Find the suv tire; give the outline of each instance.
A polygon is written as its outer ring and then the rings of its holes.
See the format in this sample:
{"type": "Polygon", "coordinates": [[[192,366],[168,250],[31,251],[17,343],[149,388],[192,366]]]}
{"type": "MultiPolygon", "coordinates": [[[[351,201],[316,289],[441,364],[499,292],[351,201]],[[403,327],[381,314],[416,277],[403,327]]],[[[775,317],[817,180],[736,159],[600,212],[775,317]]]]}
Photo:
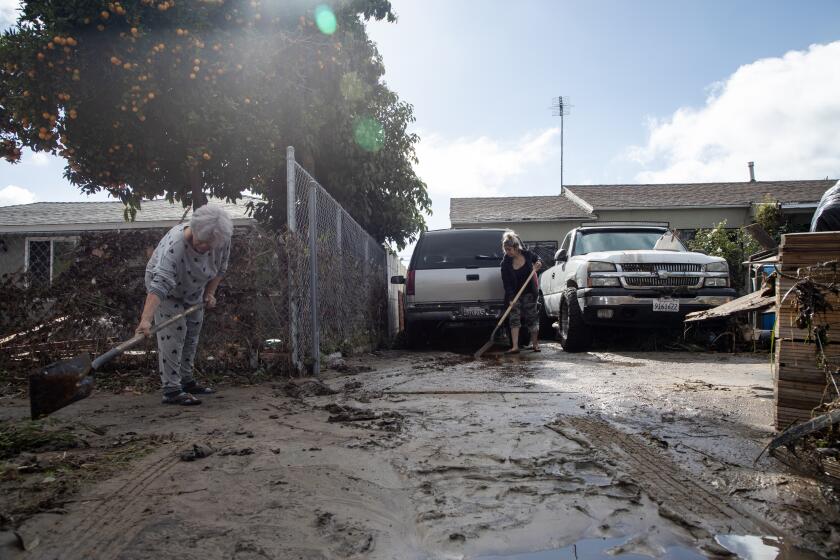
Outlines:
{"type": "Polygon", "coordinates": [[[406,345],[408,349],[413,350],[421,349],[427,345],[428,341],[428,330],[419,324],[415,324],[410,326],[406,326],[406,345]]]}
{"type": "Polygon", "coordinates": [[[588,350],[592,342],[592,329],[584,323],[582,312],[579,306],[575,288],[568,288],[561,303],[558,324],[559,322],[558,337],[564,351],[572,353],[584,351],[588,350]]]}

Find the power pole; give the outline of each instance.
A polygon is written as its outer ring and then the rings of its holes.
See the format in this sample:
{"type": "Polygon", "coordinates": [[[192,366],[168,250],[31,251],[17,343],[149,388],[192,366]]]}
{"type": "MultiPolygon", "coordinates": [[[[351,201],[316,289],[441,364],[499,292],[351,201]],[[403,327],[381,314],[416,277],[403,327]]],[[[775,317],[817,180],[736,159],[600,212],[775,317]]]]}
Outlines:
{"type": "Polygon", "coordinates": [[[553,112],[553,116],[559,116],[561,121],[561,164],[560,187],[560,195],[562,195],[564,190],[563,169],[564,143],[564,116],[568,115],[571,105],[570,105],[568,96],[559,96],[553,100],[552,108],[553,112]]]}

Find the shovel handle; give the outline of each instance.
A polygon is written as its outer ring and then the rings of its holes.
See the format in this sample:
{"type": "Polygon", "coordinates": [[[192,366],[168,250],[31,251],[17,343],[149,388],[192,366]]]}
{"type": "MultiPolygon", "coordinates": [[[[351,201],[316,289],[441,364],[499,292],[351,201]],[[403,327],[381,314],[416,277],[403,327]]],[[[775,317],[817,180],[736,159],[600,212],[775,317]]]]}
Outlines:
{"type": "MultiPolygon", "coordinates": [[[[147,337],[143,334],[136,334],[134,337],[121,343],[110,350],[94,359],[91,364],[91,368],[95,370],[127,350],[137,345],[147,337]]],[[[159,324],[154,325],[150,330],[150,334],[154,334],[190,314],[204,307],[205,303],[199,303],[174,316],[159,324]]]]}

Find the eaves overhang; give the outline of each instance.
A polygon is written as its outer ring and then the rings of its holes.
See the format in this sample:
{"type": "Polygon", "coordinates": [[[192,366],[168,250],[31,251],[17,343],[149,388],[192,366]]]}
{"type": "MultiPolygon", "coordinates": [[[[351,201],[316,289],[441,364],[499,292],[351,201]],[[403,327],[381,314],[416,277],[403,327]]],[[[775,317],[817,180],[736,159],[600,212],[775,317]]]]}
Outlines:
{"type": "MultiPolygon", "coordinates": [[[[171,220],[132,222],[115,222],[97,223],[41,224],[0,225],[0,233],[44,233],[98,231],[112,231],[144,229],[170,228],[182,222],[177,220],[171,220]]],[[[233,226],[245,226],[257,224],[253,218],[233,218],[233,226]]]]}
{"type": "Polygon", "coordinates": [[[727,205],[717,204],[708,205],[664,206],[652,206],[630,207],[623,206],[621,207],[595,207],[594,212],[615,211],[630,211],[653,210],[670,210],[693,209],[705,209],[728,208],[747,208],[751,207],[752,203],[745,203],[743,204],[731,204],[727,205]]]}

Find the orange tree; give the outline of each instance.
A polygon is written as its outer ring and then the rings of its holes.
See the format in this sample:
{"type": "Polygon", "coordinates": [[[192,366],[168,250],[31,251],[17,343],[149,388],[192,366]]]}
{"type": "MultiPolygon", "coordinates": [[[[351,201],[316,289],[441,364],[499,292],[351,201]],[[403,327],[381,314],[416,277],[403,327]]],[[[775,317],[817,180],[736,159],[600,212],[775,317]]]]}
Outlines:
{"type": "Polygon", "coordinates": [[[266,203],[258,206],[256,216],[280,224],[285,214],[285,145],[294,145],[301,161],[364,226],[379,238],[402,246],[423,229],[430,203],[424,183],[414,174],[416,136],[406,131],[414,111],[383,83],[384,66],[374,44],[369,40],[363,23],[369,19],[395,21],[388,0],[336,0],[329,6],[309,0],[286,2],[254,0],[149,0],[110,2],[99,0],[32,0],[24,2],[17,25],[0,36],[0,153],[10,162],[18,161],[23,147],[59,155],[66,159],[65,177],[85,194],[105,190],[125,203],[127,216],[132,216],[143,198],[161,196],[200,206],[207,195],[237,200],[245,189],[266,197],[266,203]]]}

